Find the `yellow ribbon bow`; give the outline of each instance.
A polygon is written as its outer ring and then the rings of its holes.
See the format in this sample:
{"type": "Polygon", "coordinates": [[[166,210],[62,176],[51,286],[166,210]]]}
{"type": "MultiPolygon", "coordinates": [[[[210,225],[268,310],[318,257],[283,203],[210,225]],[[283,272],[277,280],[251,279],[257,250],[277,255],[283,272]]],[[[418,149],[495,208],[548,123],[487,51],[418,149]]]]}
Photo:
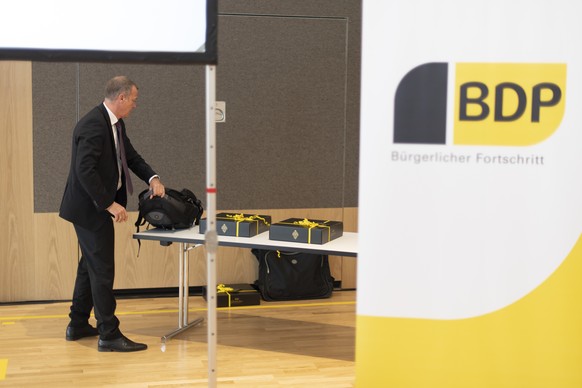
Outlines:
{"type": "Polygon", "coordinates": [[[220,293],[227,293],[235,290],[231,287],[228,287],[224,284],[218,284],[217,287],[217,292],[220,293]]]}
{"type": "Polygon", "coordinates": [[[228,307],[231,307],[231,296],[230,292],[234,291],[234,288],[230,287],[228,287],[224,284],[218,284],[217,287],[217,293],[226,293],[228,297],[228,307]]]}
{"type": "Polygon", "coordinates": [[[331,230],[330,226],[326,225],[322,225],[324,224],[329,222],[329,220],[324,221],[323,224],[320,224],[316,222],[308,220],[307,218],[302,219],[304,220],[294,221],[293,224],[302,226],[308,228],[308,243],[311,243],[311,229],[318,227],[325,228],[329,229],[328,230],[328,242],[331,238],[331,230]]]}
{"type": "Polygon", "coordinates": [[[257,235],[259,230],[259,225],[258,221],[262,221],[264,224],[269,225],[269,224],[265,218],[261,217],[258,215],[246,216],[245,214],[241,213],[239,214],[230,215],[232,214],[226,214],[226,217],[236,222],[236,234],[235,234],[238,238],[239,234],[239,223],[243,221],[256,222],[257,231],[257,235]]]}

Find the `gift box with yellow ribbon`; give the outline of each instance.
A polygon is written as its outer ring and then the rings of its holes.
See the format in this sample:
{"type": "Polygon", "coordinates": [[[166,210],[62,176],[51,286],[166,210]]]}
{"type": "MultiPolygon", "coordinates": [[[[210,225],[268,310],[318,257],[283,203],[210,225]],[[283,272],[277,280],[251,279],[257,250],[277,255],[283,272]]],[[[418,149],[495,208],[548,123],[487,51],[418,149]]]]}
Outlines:
{"type": "Polygon", "coordinates": [[[273,223],[269,229],[269,240],[288,241],[315,244],[323,244],[342,236],[343,234],[343,223],[339,221],[321,220],[314,220],[295,218],[291,218],[275,223],[273,223]]]}
{"type": "MultiPolygon", "coordinates": [[[[218,213],[216,216],[216,230],[218,235],[242,237],[252,237],[268,230],[271,223],[271,216],[265,215],[258,215],[238,213],[218,213]]],[[[200,233],[205,233],[207,226],[207,220],[203,218],[200,222],[200,233]]]]}
{"type": "MultiPolygon", "coordinates": [[[[260,305],[260,294],[251,284],[217,284],[217,307],[234,307],[241,306],[260,305]]],[[[206,286],[203,286],[203,298],[207,301],[207,290],[206,286]]]]}

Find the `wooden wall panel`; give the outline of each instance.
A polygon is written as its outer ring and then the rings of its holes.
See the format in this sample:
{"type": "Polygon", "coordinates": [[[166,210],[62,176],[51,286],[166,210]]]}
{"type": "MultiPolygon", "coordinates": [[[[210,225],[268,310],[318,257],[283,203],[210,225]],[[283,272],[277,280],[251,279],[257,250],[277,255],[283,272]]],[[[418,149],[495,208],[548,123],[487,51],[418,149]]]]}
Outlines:
{"type": "Polygon", "coordinates": [[[34,251],[31,241],[33,218],[32,112],[32,83],[30,62],[0,61],[0,221],[0,300],[29,299],[34,295],[35,281],[34,251]]]}
{"type": "Polygon", "coordinates": [[[174,244],[169,247],[163,247],[159,243],[151,244],[142,241],[142,245],[138,255],[138,242],[131,237],[136,230],[134,223],[137,218],[137,212],[131,212],[127,223],[115,225],[116,237],[116,248],[115,252],[116,262],[116,277],[114,287],[118,289],[171,287],[178,287],[178,245],[174,244]]]}
{"type": "MultiPolygon", "coordinates": [[[[342,257],[341,277],[343,289],[357,289],[357,258],[351,257],[342,257]]],[[[358,208],[344,208],[343,217],[344,224],[347,232],[358,232],[358,208]]]]}
{"type": "Polygon", "coordinates": [[[34,232],[29,243],[34,246],[34,270],[36,274],[36,279],[34,287],[34,300],[60,300],[69,299],[72,295],[78,260],[78,246],[76,236],[72,224],[62,219],[55,213],[45,213],[43,214],[34,214],[34,232]]]}

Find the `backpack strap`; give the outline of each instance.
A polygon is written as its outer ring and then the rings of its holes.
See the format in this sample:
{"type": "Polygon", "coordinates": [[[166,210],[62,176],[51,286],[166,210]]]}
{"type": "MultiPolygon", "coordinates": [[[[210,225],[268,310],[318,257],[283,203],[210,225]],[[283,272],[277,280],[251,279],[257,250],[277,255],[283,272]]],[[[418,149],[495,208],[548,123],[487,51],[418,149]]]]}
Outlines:
{"type": "MultiPolygon", "coordinates": [[[[144,218],[141,210],[139,210],[138,215],[138,217],[134,225],[136,226],[136,233],[139,233],[140,229],[141,226],[145,225],[146,221],[145,218],[144,218]]],[[[139,257],[139,255],[141,248],[141,241],[138,237],[137,241],[138,243],[138,248],[137,257],[139,257]]],[[[148,229],[146,226],[146,230],[148,229]]]]}

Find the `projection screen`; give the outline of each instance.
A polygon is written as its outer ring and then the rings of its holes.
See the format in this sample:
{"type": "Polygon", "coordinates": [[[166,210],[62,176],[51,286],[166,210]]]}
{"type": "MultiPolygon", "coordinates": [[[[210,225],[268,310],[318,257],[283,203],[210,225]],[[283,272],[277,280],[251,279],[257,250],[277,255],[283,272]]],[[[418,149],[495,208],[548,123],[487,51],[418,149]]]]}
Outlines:
{"type": "Polygon", "coordinates": [[[76,0],[17,0],[3,5],[3,20],[0,24],[0,60],[18,60],[72,62],[170,63],[198,64],[217,64],[217,0],[171,0],[164,2],[148,0],[103,0],[89,3],[76,0]]]}

